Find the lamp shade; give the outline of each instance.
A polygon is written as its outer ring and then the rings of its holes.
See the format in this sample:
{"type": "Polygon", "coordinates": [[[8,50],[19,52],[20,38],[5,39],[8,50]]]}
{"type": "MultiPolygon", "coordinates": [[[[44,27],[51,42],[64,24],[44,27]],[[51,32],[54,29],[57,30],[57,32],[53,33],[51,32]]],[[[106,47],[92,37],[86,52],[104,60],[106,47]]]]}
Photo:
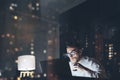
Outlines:
{"type": "Polygon", "coordinates": [[[19,56],[18,59],[18,70],[21,71],[35,70],[35,56],[31,55],[21,55],[23,56],[19,56]]]}

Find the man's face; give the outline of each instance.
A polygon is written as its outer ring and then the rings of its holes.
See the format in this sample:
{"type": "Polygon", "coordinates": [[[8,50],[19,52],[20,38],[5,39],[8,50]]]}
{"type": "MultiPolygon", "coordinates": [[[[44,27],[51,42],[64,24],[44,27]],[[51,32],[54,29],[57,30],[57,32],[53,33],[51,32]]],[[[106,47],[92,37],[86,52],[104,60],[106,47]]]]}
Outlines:
{"type": "Polygon", "coordinates": [[[67,51],[68,57],[69,57],[71,62],[74,64],[79,60],[79,55],[75,50],[75,48],[71,47],[67,47],[67,51]]]}

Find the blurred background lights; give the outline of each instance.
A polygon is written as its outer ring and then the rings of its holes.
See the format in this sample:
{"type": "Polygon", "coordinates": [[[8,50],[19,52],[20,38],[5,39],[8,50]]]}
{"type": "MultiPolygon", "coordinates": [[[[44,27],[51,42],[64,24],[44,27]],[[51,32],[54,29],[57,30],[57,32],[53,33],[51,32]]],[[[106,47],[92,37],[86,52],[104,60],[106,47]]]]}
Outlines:
{"type": "Polygon", "coordinates": [[[54,58],[52,56],[48,56],[48,60],[52,60],[54,58]]]}
{"type": "Polygon", "coordinates": [[[11,3],[11,6],[16,7],[17,7],[17,4],[15,3],[11,3]]]}
{"type": "Polygon", "coordinates": [[[52,32],[52,30],[50,30],[49,29],[48,34],[51,34],[52,32]]]}
{"type": "Polygon", "coordinates": [[[18,63],[18,60],[15,60],[15,63],[18,63]]]}
{"type": "Polygon", "coordinates": [[[53,73],[50,73],[50,76],[53,77],[53,73]]]}
{"type": "Polygon", "coordinates": [[[44,55],[46,52],[47,54],[47,50],[43,50],[44,55]]]}
{"type": "Polygon", "coordinates": [[[114,52],[114,55],[117,55],[117,52],[114,52]]]}
{"type": "Polygon", "coordinates": [[[39,74],[38,73],[37,78],[40,78],[42,76],[39,74]]]}
{"type": "Polygon", "coordinates": [[[13,16],[14,20],[18,20],[18,16],[14,15],[16,16],[13,16]]]}
{"type": "Polygon", "coordinates": [[[34,43],[31,43],[31,46],[34,46],[34,43]]]}
{"type": "MultiPolygon", "coordinates": [[[[115,16],[118,18],[116,19],[120,19],[118,15],[112,16],[110,12],[111,17],[108,16],[106,12],[107,11],[111,11],[109,10],[111,9],[105,10],[102,9],[101,10],[99,16],[100,15],[104,15],[103,17],[106,19],[111,18],[110,21],[115,23],[109,23],[109,21],[103,19],[103,18],[96,18],[96,17],[96,12],[93,11],[93,9],[98,9],[92,7],[91,11],[91,7],[89,7],[88,13],[85,13],[85,17],[84,15],[80,16],[82,14],[80,13],[75,11],[81,11],[77,8],[76,10],[70,10],[68,9],[73,9],[73,7],[77,6],[79,6],[80,2],[83,1],[87,1],[85,4],[88,2],[92,3],[91,1],[87,0],[35,0],[27,0],[23,1],[17,0],[10,0],[4,1],[6,0],[1,0],[1,2],[3,1],[5,5],[2,6],[2,3],[1,5],[2,7],[0,12],[3,13],[0,17],[1,24],[0,29],[1,35],[0,33],[1,41],[0,52],[1,58],[0,65],[0,69],[3,69],[3,72],[5,66],[1,66],[1,65],[5,65],[9,66],[13,69],[13,73],[11,74],[15,74],[15,68],[16,64],[13,64],[15,61],[18,56],[22,54],[32,54],[36,56],[38,60],[37,63],[44,60],[51,60],[62,57],[61,56],[63,52],[64,54],[64,41],[67,41],[69,33],[74,33],[76,34],[71,36],[75,39],[79,36],[76,36],[77,33],[80,34],[83,32],[83,35],[85,30],[85,36],[84,36],[79,35],[81,39],[83,37],[86,39],[80,41],[80,42],[84,41],[84,47],[90,49],[91,44],[96,49],[96,53],[95,54],[91,52],[89,56],[96,56],[96,58],[100,57],[102,59],[99,59],[107,62],[105,62],[105,66],[108,62],[110,67],[111,66],[111,68],[116,65],[111,65],[112,62],[116,62],[117,64],[117,57],[119,57],[119,51],[120,53],[119,47],[119,43],[120,41],[119,36],[119,32],[117,32],[117,29],[120,30],[119,25],[119,20],[117,21],[118,20],[112,21],[112,20],[115,16]],[[90,30],[90,38],[89,36],[85,37],[86,33],[89,32],[90,30]],[[90,26],[91,30],[90,29],[89,31],[87,26],[90,26]],[[88,14],[90,14],[95,14],[92,16],[88,14]],[[59,44],[59,40],[61,40],[60,45],[59,44]],[[101,11],[104,11],[105,11],[105,14],[102,12],[101,11]],[[118,34],[115,37],[114,34],[118,34]],[[94,36],[94,39],[92,39],[92,36],[94,36]],[[62,21],[62,17],[64,17],[63,20],[62,21]],[[73,31],[75,30],[73,29],[79,29],[77,30],[73,31]],[[114,42],[115,40],[119,42],[114,42]],[[64,15],[64,14],[61,13],[65,13],[65,16],[64,15]],[[69,18],[69,14],[71,15],[69,18]],[[95,17],[96,19],[95,18],[95,22],[94,19],[95,17]],[[75,12],[70,12],[73,11],[75,12]],[[68,12],[68,17],[67,15],[68,12]],[[60,18],[60,23],[59,21],[60,18]],[[92,24],[90,23],[93,22],[92,24]],[[85,24],[88,23],[87,25],[85,24]],[[33,41],[31,40],[34,39],[33,41]],[[61,44],[62,41],[62,46],[61,44]],[[13,65],[11,66],[12,63],[13,65]]],[[[113,6],[113,2],[111,6],[110,4],[106,6],[108,7],[102,6],[106,9],[112,6],[113,6]]],[[[98,4],[93,3],[98,6],[96,7],[101,6],[102,3],[96,3],[98,4]]],[[[43,75],[38,75],[38,77],[43,76],[47,76],[48,73],[47,73],[43,75]]],[[[90,5],[88,3],[86,7],[85,5],[85,9],[90,5]]],[[[106,1],[104,1],[104,5],[106,5],[106,1]]],[[[79,40],[76,40],[76,42],[79,42],[79,40]]],[[[114,13],[114,9],[112,12],[114,13]]],[[[115,10],[116,12],[116,7],[115,10]]]]}
{"type": "Polygon", "coordinates": [[[53,41],[52,40],[48,40],[48,45],[52,45],[53,43],[53,41]]]}
{"type": "Polygon", "coordinates": [[[110,55],[114,54],[112,53],[114,52],[109,52],[110,55]]]}
{"type": "Polygon", "coordinates": [[[18,52],[19,50],[19,48],[15,48],[15,51],[18,52]]]}
{"type": "Polygon", "coordinates": [[[33,10],[35,10],[35,7],[30,8],[33,10]]]}
{"type": "Polygon", "coordinates": [[[15,38],[15,36],[13,35],[10,37],[15,38]]]}
{"type": "Polygon", "coordinates": [[[29,3],[28,6],[29,9],[32,9],[32,3],[29,3]]]}
{"type": "Polygon", "coordinates": [[[5,35],[8,37],[10,37],[10,34],[8,33],[5,35]]]}
{"type": "Polygon", "coordinates": [[[5,36],[6,35],[2,34],[1,37],[4,38],[5,36]]]}
{"type": "Polygon", "coordinates": [[[9,6],[9,8],[11,11],[15,10],[16,7],[18,7],[18,5],[14,3],[10,3],[12,4],[9,6]]]}
{"type": "Polygon", "coordinates": [[[112,58],[112,55],[109,55],[109,58],[112,58]]]}
{"type": "Polygon", "coordinates": [[[8,8],[13,11],[15,9],[11,6],[8,8]]]}
{"type": "Polygon", "coordinates": [[[29,52],[32,54],[34,54],[34,51],[29,52]]]}
{"type": "Polygon", "coordinates": [[[34,47],[31,47],[31,50],[34,50],[34,47]]]}
{"type": "Polygon", "coordinates": [[[32,14],[32,18],[35,18],[37,16],[33,15],[32,14]]]}
{"type": "Polygon", "coordinates": [[[48,74],[44,73],[43,76],[46,77],[47,75],[48,74]]]}
{"type": "Polygon", "coordinates": [[[37,3],[36,2],[36,6],[39,6],[41,4],[37,3]]]}
{"type": "Polygon", "coordinates": [[[13,41],[10,41],[9,44],[12,45],[13,45],[13,41]]]}

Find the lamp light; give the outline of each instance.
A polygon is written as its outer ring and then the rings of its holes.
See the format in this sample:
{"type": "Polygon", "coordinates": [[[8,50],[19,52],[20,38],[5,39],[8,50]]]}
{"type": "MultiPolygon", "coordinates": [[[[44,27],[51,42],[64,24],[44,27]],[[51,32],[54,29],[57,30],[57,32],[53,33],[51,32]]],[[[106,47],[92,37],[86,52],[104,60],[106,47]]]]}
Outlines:
{"type": "Polygon", "coordinates": [[[20,72],[20,77],[27,77],[25,76],[30,77],[28,76],[33,77],[34,70],[33,72],[34,69],[35,71],[35,56],[33,55],[21,55],[23,56],[19,56],[18,59],[18,69],[20,72]]]}

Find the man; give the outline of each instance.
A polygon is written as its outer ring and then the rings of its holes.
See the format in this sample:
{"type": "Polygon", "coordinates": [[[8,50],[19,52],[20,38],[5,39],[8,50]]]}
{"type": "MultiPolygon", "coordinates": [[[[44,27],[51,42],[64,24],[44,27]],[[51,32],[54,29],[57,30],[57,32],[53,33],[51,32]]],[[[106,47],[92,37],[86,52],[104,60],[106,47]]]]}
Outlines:
{"type": "Polygon", "coordinates": [[[69,65],[71,72],[72,76],[81,77],[97,78],[99,78],[101,80],[100,78],[104,79],[105,78],[106,78],[105,70],[103,68],[98,62],[98,61],[92,58],[84,56],[83,55],[82,49],[75,45],[68,45],[66,49],[67,53],[66,55],[68,56],[70,61],[69,60],[69,65]]]}

